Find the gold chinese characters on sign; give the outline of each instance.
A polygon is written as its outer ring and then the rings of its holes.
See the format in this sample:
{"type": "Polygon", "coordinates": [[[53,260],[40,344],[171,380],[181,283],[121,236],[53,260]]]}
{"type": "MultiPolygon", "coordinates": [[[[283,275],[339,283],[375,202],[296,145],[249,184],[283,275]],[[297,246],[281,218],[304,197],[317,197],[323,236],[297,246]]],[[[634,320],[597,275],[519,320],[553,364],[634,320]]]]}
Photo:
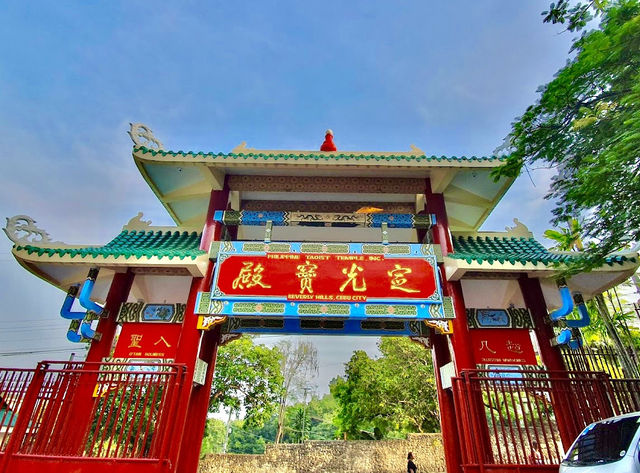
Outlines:
{"type": "Polygon", "coordinates": [[[231,255],[223,259],[217,268],[214,284],[219,295],[253,297],[276,297],[291,300],[352,302],[361,302],[371,299],[388,299],[393,300],[430,298],[438,291],[433,261],[420,258],[387,258],[382,255],[338,254],[284,254],[270,253],[265,255],[231,255]]]}

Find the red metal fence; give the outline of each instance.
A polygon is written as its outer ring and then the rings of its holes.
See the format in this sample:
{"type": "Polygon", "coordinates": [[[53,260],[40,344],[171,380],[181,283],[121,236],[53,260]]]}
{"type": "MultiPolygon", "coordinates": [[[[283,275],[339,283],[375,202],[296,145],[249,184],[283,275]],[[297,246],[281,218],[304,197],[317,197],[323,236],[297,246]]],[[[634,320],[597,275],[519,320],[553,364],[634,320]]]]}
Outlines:
{"type": "MultiPolygon", "coordinates": [[[[39,460],[35,457],[53,459],[70,458],[132,460],[168,462],[173,433],[171,422],[176,413],[180,397],[183,393],[184,366],[175,364],[54,362],[41,362],[36,370],[0,369],[0,396],[4,402],[5,409],[0,408],[0,425],[5,425],[5,435],[0,440],[0,472],[18,470],[21,462],[39,460]]],[[[32,471],[27,467],[19,471],[32,471]]]]}
{"type": "Polygon", "coordinates": [[[555,372],[532,370],[472,370],[462,372],[460,377],[453,379],[453,389],[462,453],[462,463],[465,471],[498,471],[500,466],[529,465],[528,471],[533,471],[530,466],[537,465],[539,471],[556,470],[564,452],[584,427],[592,422],[616,415],[640,410],[640,379],[613,379],[601,372],[555,372]]]}
{"type": "Polygon", "coordinates": [[[33,377],[34,370],[30,369],[0,369],[0,452],[4,451],[9,438],[17,419],[17,415],[29,385],[33,377]]]}

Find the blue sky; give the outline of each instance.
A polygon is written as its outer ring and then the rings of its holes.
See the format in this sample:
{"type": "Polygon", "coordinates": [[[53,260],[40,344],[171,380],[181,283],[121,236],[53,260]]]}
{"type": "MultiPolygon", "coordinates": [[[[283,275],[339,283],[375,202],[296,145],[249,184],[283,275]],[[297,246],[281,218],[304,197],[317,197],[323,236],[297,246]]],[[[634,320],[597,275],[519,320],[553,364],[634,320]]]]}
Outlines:
{"type": "MultiPolygon", "coordinates": [[[[542,22],[540,12],[548,6],[546,2],[482,1],[326,1],[180,2],[124,1],[98,2],[0,2],[0,141],[3,167],[0,176],[0,217],[28,213],[57,240],[81,244],[105,243],[140,210],[157,225],[172,223],[136,170],[127,131],[129,122],[146,122],[170,150],[229,151],[244,140],[252,147],[267,149],[319,149],[325,128],[332,128],[339,150],[407,150],[412,142],[430,155],[486,155],[502,143],[513,119],[536,100],[536,89],[565,64],[572,35],[542,22]]],[[[57,315],[64,295],[27,273],[11,258],[9,241],[0,236],[0,352],[69,348],[65,339],[66,323],[57,315]]],[[[516,216],[540,237],[550,218],[550,204],[542,200],[549,182],[549,171],[533,171],[533,180],[520,178],[483,228],[501,231],[516,216]]],[[[348,354],[330,355],[331,339],[323,340],[321,383],[338,373],[348,354]]],[[[37,359],[67,357],[68,351],[0,358],[0,366],[32,366],[37,359]]],[[[376,342],[357,338],[352,344],[371,349],[376,342]]]]}

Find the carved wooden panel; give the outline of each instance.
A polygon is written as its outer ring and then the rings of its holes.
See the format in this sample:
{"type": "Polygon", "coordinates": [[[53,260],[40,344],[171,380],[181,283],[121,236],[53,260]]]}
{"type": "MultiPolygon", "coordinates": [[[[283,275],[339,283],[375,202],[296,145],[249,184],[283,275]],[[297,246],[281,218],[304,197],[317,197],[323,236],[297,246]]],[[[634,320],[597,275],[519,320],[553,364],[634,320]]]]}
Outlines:
{"type": "Polygon", "coordinates": [[[268,211],[309,212],[350,213],[354,213],[359,209],[365,207],[374,207],[382,209],[386,213],[395,213],[399,214],[410,213],[414,213],[415,207],[413,203],[405,202],[345,202],[323,201],[288,201],[258,200],[244,200],[241,204],[241,210],[268,211]]]}
{"type": "Polygon", "coordinates": [[[401,194],[419,194],[425,192],[425,180],[421,178],[384,178],[362,177],[345,177],[333,176],[329,177],[307,176],[264,176],[230,175],[229,180],[229,188],[233,191],[288,192],[319,192],[342,193],[378,193],[401,194]]]}

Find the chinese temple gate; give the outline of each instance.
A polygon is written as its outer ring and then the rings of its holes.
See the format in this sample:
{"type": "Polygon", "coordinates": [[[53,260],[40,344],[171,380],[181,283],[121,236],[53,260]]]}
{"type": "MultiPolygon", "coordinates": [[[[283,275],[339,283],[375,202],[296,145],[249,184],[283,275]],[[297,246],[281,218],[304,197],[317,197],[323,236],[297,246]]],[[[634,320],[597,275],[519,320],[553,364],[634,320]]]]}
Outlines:
{"type": "Polygon", "coordinates": [[[407,152],[337,152],[330,130],[321,151],[255,150],[243,144],[226,154],[168,151],[145,125],[134,124],[131,130],[134,163],[177,225],[157,228],[138,214],[105,246],[76,246],[55,242],[25,215],[8,218],[5,232],[14,243],[13,254],[22,267],[62,290],[60,316],[69,320],[68,340],[91,345],[85,362],[41,362],[35,370],[0,370],[0,472],[142,471],[191,473],[196,472],[218,346],[247,333],[407,336],[433,351],[447,472],[556,471],[563,451],[588,422],[640,408],[640,380],[614,379],[599,371],[567,371],[560,349],[580,350],[579,328],[590,323],[584,301],[623,281],[638,268],[637,253],[611,254],[606,265],[588,274],[578,274],[558,285],[554,278],[573,254],[547,251],[518,219],[504,232],[479,232],[479,228],[514,181],[504,178],[495,183],[489,172],[502,164],[501,158],[430,157],[414,146],[407,152]],[[576,309],[580,318],[567,317],[576,309]]]}

